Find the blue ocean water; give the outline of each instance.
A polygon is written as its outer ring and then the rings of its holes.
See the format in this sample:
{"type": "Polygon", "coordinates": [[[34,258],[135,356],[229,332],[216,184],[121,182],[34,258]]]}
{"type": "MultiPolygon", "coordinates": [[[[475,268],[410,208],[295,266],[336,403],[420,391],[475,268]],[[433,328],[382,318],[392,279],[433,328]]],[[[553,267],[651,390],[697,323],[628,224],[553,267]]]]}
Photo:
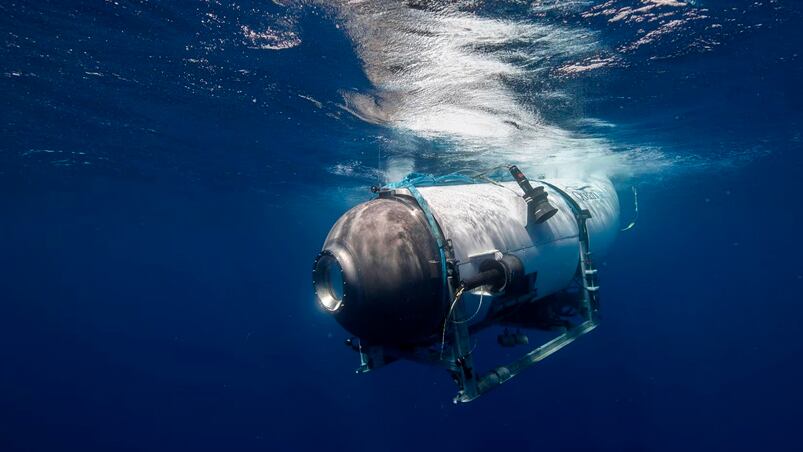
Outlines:
{"type": "MultiPolygon", "coordinates": [[[[803,413],[800,320],[803,316],[803,249],[798,234],[803,186],[803,61],[801,55],[803,8],[795,1],[644,0],[496,2],[180,1],[45,1],[0,3],[0,297],[0,450],[482,450],[509,446],[524,450],[801,450],[797,433],[803,413]],[[624,219],[632,213],[630,186],[639,188],[639,224],[623,234],[601,264],[603,320],[595,331],[500,388],[467,405],[451,405],[455,386],[442,370],[399,362],[368,375],[354,375],[358,357],[342,343],[348,333],[316,306],[310,282],[311,265],[332,223],[349,207],[372,196],[368,187],[414,170],[438,173],[514,162],[533,174],[606,173],[620,190],[624,219]]],[[[480,351],[500,361],[513,355],[490,347],[480,351]]]]}

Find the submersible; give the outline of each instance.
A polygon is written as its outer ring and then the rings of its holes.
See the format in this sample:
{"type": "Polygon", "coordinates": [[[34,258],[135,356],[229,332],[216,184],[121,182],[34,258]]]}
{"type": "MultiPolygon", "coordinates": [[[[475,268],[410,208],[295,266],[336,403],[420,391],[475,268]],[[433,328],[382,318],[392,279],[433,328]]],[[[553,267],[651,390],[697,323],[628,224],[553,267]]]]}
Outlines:
{"type": "Polygon", "coordinates": [[[619,202],[611,182],[604,178],[528,180],[516,166],[507,167],[513,181],[493,180],[483,173],[471,175],[455,174],[437,178],[413,173],[401,182],[374,189],[376,197],[347,211],[332,227],[313,266],[313,284],[318,303],[354,336],[345,342],[361,355],[360,372],[366,372],[402,358],[447,368],[459,388],[454,402],[469,402],[596,327],[599,307],[597,272],[592,259],[609,249],[619,229],[619,202]],[[471,336],[493,325],[504,329],[497,339],[500,346],[524,345],[530,342],[521,329],[557,330],[558,336],[509,363],[481,375],[474,368],[471,336]]]}

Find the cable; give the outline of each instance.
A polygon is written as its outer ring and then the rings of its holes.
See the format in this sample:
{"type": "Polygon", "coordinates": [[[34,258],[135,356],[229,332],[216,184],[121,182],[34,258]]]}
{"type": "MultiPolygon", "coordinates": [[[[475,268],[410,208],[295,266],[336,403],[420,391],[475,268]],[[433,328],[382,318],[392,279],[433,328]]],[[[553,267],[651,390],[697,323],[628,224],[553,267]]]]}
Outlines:
{"type": "Polygon", "coordinates": [[[479,178],[487,175],[488,174],[500,169],[504,168],[505,169],[509,169],[511,165],[507,164],[503,164],[505,165],[500,165],[484,170],[481,171],[475,174],[474,177],[479,178]]]}
{"type": "Polygon", "coordinates": [[[481,291],[480,296],[480,300],[477,308],[475,311],[468,319],[460,321],[456,320],[452,320],[452,323],[463,324],[463,323],[467,323],[473,320],[480,311],[482,307],[484,295],[481,291]]]}
{"type": "Polygon", "coordinates": [[[487,181],[492,184],[501,188],[505,189],[509,191],[517,196],[521,195],[514,190],[486,176],[481,176],[480,178],[487,181]]]}
{"type": "Polygon", "coordinates": [[[454,308],[457,303],[461,298],[464,292],[464,287],[461,285],[455,293],[455,296],[452,302],[449,310],[444,320],[442,331],[442,336],[440,357],[442,360],[445,346],[445,341],[446,331],[449,319],[451,316],[454,308]]]}
{"type": "Polygon", "coordinates": [[[638,200],[637,189],[633,185],[632,190],[634,198],[634,215],[632,220],[629,225],[619,231],[623,232],[627,231],[631,229],[635,226],[638,219],[639,212],[638,207],[638,200]]]}

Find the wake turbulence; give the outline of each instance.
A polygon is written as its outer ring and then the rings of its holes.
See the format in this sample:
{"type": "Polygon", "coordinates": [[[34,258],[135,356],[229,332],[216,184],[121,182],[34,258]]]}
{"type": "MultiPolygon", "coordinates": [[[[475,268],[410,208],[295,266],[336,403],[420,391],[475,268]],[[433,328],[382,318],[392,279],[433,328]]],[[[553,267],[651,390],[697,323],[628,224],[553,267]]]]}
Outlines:
{"type": "Polygon", "coordinates": [[[612,184],[604,178],[538,180],[531,184],[514,165],[509,169],[516,181],[500,182],[478,175],[471,177],[455,174],[438,178],[411,174],[404,181],[376,189],[376,198],[349,209],[333,226],[313,267],[313,282],[317,301],[354,337],[345,342],[359,353],[361,364],[357,372],[367,372],[400,359],[443,367],[451,374],[459,389],[454,402],[469,402],[502,383],[596,327],[599,307],[597,273],[590,256],[602,254],[610,247],[618,230],[619,202],[612,184]],[[516,333],[505,332],[497,338],[501,346],[525,345],[529,339],[519,329],[558,330],[561,334],[512,362],[480,375],[473,366],[471,336],[493,324],[516,328],[516,333]]]}

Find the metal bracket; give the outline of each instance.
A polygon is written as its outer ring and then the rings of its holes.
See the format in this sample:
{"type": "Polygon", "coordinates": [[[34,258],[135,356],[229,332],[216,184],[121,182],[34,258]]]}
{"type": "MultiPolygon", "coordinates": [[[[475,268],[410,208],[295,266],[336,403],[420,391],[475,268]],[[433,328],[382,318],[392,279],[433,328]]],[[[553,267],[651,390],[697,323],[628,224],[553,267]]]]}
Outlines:
{"type": "Polygon", "coordinates": [[[587,320],[582,323],[527,353],[512,363],[504,366],[499,366],[480,378],[475,393],[459,391],[453,402],[469,402],[511,379],[527,368],[537,363],[563,348],[581,336],[593,330],[598,324],[592,320],[587,320]]]}
{"type": "MultiPolygon", "coordinates": [[[[584,268],[592,268],[589,263],[587,267],[581,263],[577,277],[583,285],[580,303],[582,308],[581,313],[584,321],[547,342],[532,350],[510,364],[497,367],[481,377],[477,377],[473,374],[465,378],[458,378],[459,391],[454,399],[454,403],[465,403],[473,400],[511,379],[529,367],[537,363],[563,348],[581,336],[591,332],[599,324],[595,319],[596,311],[592,303],[592,296],[595,296],[597,287],[587,287],[585,282],[589,279],[584,268]]],[[[465,344],[469,341],[468,335],[466,335],[465,344]]]]}
{"type": "MultiPolygon", "coordinates": [[[[570,196],[558,188],[552,187],[565,197],[572,208],[578,226],[579,238],[579,263],[576,277],[582,284],[581,298],[581,314],[584,319],[582,323],[566,331],[553,339],[534,349],[508,365],[498,367],[478,379],[472,374],[457,381],[460,388],[453,403],[469,402],[516,376],[527,368],[537,363],[561,349],[583,335],[593,330],[598,324],[595,318],[599,308],[598,294],[597,271],[592,262],[589,247],[589,237],[586,222],[591,216],[589,211],[580,207],[570,196]]],[[[460,341],[467,344],[469,340],[468,334],[459,337],[456,330],[455,337],[455,349],[460,351],[460,341]]]]}
{"type": "Polygon", "coordinates": [[[385,356],[383,348],[380,346],[364,346],[359,343],[358,348],[360,359],[360,366],[356,369],[356,373],[366,373],[386,364],[385,356]]]}

